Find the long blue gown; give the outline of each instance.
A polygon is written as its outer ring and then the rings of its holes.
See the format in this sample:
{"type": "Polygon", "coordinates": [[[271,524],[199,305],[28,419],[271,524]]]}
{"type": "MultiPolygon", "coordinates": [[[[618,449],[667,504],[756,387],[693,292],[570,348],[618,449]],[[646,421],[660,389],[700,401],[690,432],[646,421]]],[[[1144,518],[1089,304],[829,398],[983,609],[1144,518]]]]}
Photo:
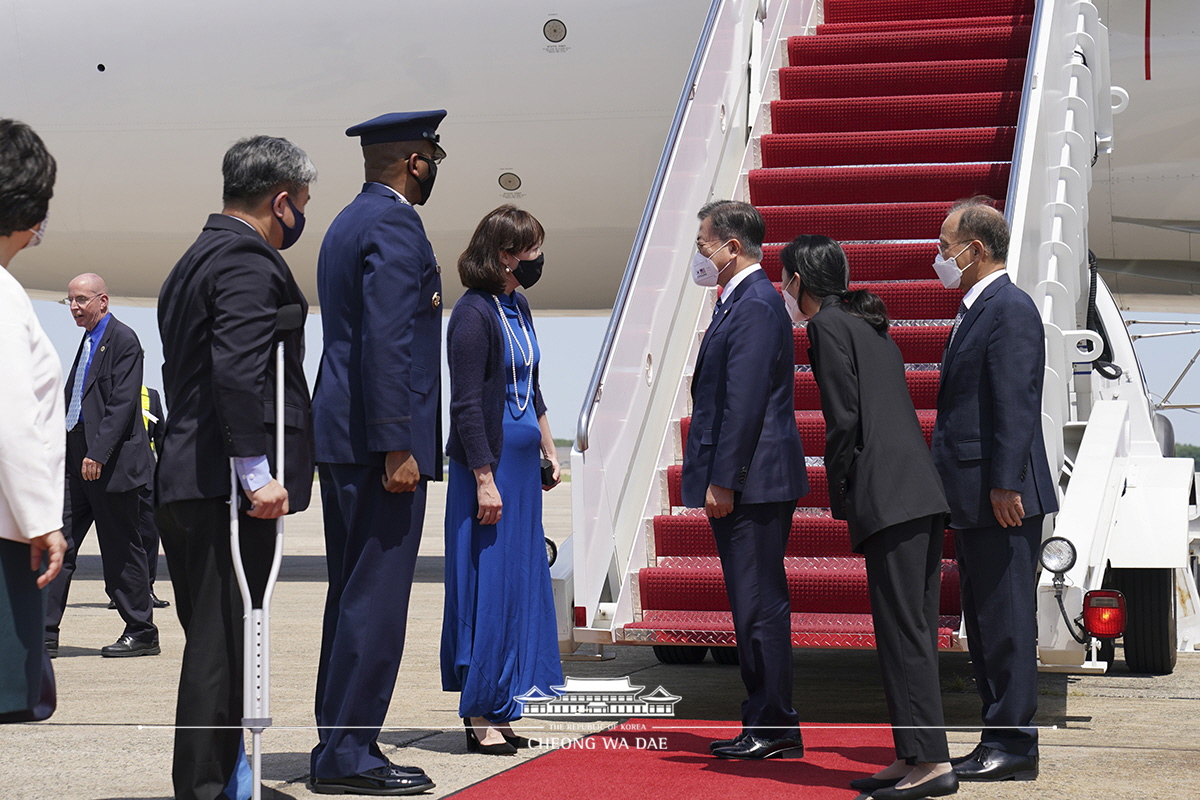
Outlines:
{"type": "MultiPolygon", "coordinates": [[[[441,647],[442,689],[461,692],[459,716],[484,717],[497,724],[521,718],[521,704],[513,699],[537,687],[544,693],[563,683],[551,583],[544,541],[540,470],[541,438],[532,391],[523,412],[533,367],[526,367],[518,349],[503,345],[507,383],[502,450],[494,478],[504,506],[497,525],[480,525],[474,471],[455,461],[450,460],[445,531],[445,600],[441,647]],[[518,403],[511,376],[516,354],[518,403]]],[[[518,348],[528,351],[513,297],[499,296],[518,348]]],[[[524,320],[534,348],[534,365],[541,356],[529,320],[524,320]]]]}

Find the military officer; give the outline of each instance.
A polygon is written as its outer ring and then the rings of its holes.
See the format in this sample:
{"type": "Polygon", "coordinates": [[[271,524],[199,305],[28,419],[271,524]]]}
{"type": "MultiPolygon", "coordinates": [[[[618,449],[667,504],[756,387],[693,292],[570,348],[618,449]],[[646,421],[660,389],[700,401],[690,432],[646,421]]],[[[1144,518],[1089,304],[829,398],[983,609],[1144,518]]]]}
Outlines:
{"type": "Polygon", "coordinates": [[[318,256],[318,285],[325,345],[314,395],[317,459],[322,497],[329,578],[315,704],[320,739],[311,756],[311,788],[319,793],[406,794],[428,790],[434,783],[418,768],[392,765],[375,742],[390,704],[403,648],[408,604],[424,517],[427,481],[442,478],[440,415],[441,283],[437,263],[416,208],[428,202],[444,152],[436,130],[446,111],[390,113],[349,128],[346,135],[361,138],[366,180],[361,192],[331,223],[318,256]]]}

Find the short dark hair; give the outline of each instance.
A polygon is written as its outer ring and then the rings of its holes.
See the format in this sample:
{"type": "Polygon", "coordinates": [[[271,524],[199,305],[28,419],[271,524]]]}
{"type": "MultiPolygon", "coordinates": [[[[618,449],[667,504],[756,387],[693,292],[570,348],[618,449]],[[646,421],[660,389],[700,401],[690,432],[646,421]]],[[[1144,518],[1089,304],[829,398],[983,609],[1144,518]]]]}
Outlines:
{"type": "Polygon", "coordinates": [[[506,284],[505,271],[498,258],[499,253],[519,254],[541,244],[544,240],[544,229],[538,220],[529,213],[507,203],[490,212],[480,221],[466,249],[459,258],[458,269],[461,282],[467,288],[480,290],[493,294],[503,293],[506,284]]]}
{"type": "Polygon", "coordinates": [[[765,236],[765,222],[756,208],[749,204],[735,201],[721,200],[707,204],[698,212],[698,218],[702,221],[708,219],[714,233],[721,239],[725,241],[736,238],[742,245],[748,258],[762,259],[762,246],[765,236]]]}
{"type": "Polygon", "coordinates": [[[785,284],[795,276],[799,279],[803,290],[819,299],[832,295],[840,299],[849,313],[865,321],[878,331],[887,330],[889,323],[886,306],[878,296],[866,290],[849,290],[849,267],[848,260],[840,244],[828,236],[802,233],[782,249],[780,256],[783,267],[785,284]]]}
{"type": "Polygon", "coordinates": [[[1008,225],[1002,213],[994,207],[995,199],[982,195],[956,202],[948,212],[948,216],[960,211],[963,212],[959,219],[957,232],[960,237],[967,237],[981,242],[995,261],[1006,262],[1010,235],[1008,225]]]}
{"type": "Polygon", "coordinates": [[[26,124],[12,119],[0,119],[0,236],[6,237],[16,232],[32,229],[46,218],[56,176],[56,162],[36,132],[26,124]]]}
{"type": "Polygon", "coordinates": [[[317,174],[316,168],[303,150],[286,139],[261,135],[238,140],[225,154],[222,167],[224,181],[223,198],[225,206],[247,210],[251,209],[273,194],[283,190],[295,194],[316,180],[317,174]]]}

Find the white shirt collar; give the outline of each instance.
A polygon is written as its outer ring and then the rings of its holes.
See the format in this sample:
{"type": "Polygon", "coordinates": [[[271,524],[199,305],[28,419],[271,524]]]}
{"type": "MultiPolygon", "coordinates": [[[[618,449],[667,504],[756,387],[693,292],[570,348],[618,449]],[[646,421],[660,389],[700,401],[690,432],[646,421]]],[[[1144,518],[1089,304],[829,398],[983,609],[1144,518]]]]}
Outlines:
{"type": "Polygon", "coordinates": [[[762,271],[761,263],[755,263],[731,277],[722,291],[720,298],[731,297],[732,293],[741,282],[755,271],[762,271]]]}
{"type": "Polygon", "coordinates": [[[992,283],[1001,277],[1007,275],[1006,269],[1001,269],[991,273],[978,281],[964,296],[962,302],[969,309],[977,298],[981,295],[984,289],[992,283]]]}
{"type": "Polygon", "coordinates": [[[241,218],[232,214],[225,214],[225,216],[237,220],[241,222],[252,230],[257,234],[258,232],[256,228],[244,219],[241,218]]]}
{"type": "Polygon", "coordinates": [[[378,182],[370,182],[383,187],[390,191],[403,203],[411,206],[411,202],[406,199],[404,195],[399,192],[392,187],[386,184],[378,182]]]}

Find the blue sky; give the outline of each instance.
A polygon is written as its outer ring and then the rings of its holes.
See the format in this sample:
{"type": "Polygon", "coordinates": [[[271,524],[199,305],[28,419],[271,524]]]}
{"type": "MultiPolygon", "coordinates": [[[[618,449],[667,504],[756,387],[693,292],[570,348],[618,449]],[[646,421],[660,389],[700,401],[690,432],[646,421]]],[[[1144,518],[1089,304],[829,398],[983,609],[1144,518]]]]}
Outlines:
{"type": "MultiPolygon", "coordinates": [[[[541,381],[555,438],[574,439],[577,419],[608,321],[607,316],[551,316],[537,314],[536,289],[529,297],[533,308],[542,355],[541,381]]],[[[1165,394],[1200,346],[1200,334],[1138,341],[1136,347],[1150,390],[1156,397],[1165,394]]],[[[113,313],[136,330],[146,352],[146,385],[161,387],[160,373],[162,356],[157,330],[156,310],[152,308],[113,306],[113,313]]],[[[64,362],[64,372],[69,369],[80,340],[81,332],[64,306],[46,301],[33,301],[34,308],[64,362]]],[[[1174,424],[1177,442],[1200,444],[1200,414],[1183,411],[1171,411],[1168,415],[1174,424]]],[[[321,347],[320,319],[314,315],[307,322],[306,372],[311,386],[316,376],[321,347]]],[[[1200,368],[1198,364],[1171,397],[1174,402],[1200,402],[1200,368]]],[[[1183,320],[1200,321],[1200,315],[1135,313],[1129,316],[1139,319],[1183,320]]],[[[1175,329],[1163,326],[1137,326],[1134,331],[1147,333],[1175,329]]],[[[443,386],[448,388],[449,380],[443,360],[443,386]]],[[[448,418],[445,406],[449,399],[443,394],[444,420],[448,418]]]]}

